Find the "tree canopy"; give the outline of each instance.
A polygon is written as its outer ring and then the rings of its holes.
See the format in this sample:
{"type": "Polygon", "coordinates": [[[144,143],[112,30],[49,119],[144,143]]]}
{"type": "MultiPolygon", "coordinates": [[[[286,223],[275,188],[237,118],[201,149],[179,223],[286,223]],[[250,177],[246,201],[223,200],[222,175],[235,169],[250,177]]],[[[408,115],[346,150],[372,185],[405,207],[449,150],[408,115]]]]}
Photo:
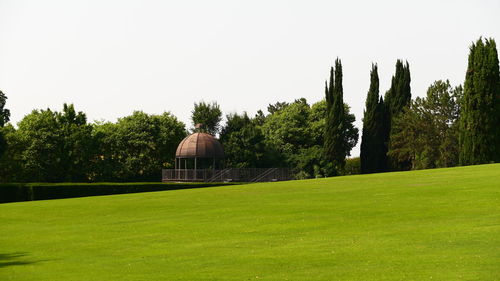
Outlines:
{"type": "Polygon", "coordinates": [[[442,81],[440,80],[435,82],[428,88],[426,97],[422,98],[418,97],[411,103],[410,107],[405,109],[399,116],[394,119],[389,155],[398,161],[410,163],[410,169],[420,169],[457,166],[458,162],[459,147],[458,146],[458,121],[460,110],[460,103],[462,95],[462,90],[461,86],[453,88],[448,81],[442,81]]]}
{"type": "Polygon", "coordinates": [[[34,110],[20,121],[17,130],[10,124],[3,129],[8,148],[5,154],[0,160],[0,181],[33,182],[56,182],[67,181],[76,182],[99,181],[154,181],[162,178],[159,169],[172,165],[176,146],[186,135],[185,126],[169,113],[165,113],[161,115],[151,115],[138,111],[129,116],[120,119],[115,123],[102,123],[88,124],[84,113],[75,111],[74,106],[65,104],[61,112],[50,110],[34,110]]]}
{"type": "Polygon", "coordinates": [[[222,120],[222,112],[217,102],[207,103],[202,101],[198,103],[194,103],[194,108],[192,112],[191,120],[193,125],[195,129],[193,131],[205,132],[215,136],[219,132],[220,128],[220,123],[222,120]],[[196,127],[199,126],[199,128],[196,127]]]}
{"type": "MultiPolygon", "coordinates": [[[[337,58],[325,85],[325,98],[310,105],[304,97],[292,101],[277,101],[266,106],[267,112],[260,110],[252,117],[245,112],[227,114],[222,124],[222,110],[217,102],[195,102],[191,114],[192,132],[205,132],[219,137],[225,151],[225,167],[254,168],[290,167],[297,178],[306,178],[358,173],[368,173],[412,169],[419,169],[496,162],[500,162],[500,76],[498,55],[495,40],[479,38],[470,48],[464,86],[451,87],[449,80],[438,80],[429,86],[425,97],[412,98],[409,62],[397,59],[390,87],[382,98],[377,64],[371,64],[370,83],[365,102],[360,158],[347,158],[358,141],[359,131],[354,125],[355,119],[344,99],[342,60],[337,58]]],[[[168,112],[158,115],[137,111],[114,122],[88,122],[85,112],[76,111],[73,104],[64,104],[61,112],[50,109],[35,109],[15,125],[10,123],[10,111],[5,107],[7,96],[0,90],[0,182],[121,181],[155,181],[161,178],[160,168],[173,168],[175,151],[179,143],[188,133],[184,124],[168,112]]]]}

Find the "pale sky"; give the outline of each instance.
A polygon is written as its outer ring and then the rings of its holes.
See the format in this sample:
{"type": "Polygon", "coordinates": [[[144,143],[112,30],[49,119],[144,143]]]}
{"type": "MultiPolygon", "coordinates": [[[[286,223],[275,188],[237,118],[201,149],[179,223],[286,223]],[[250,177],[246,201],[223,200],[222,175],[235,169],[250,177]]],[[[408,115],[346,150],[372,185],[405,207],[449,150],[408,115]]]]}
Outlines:
{"type": "MultiPolygon", "coordinates": [[[[434,80],[449,79],[452,85],[463,84],[469,45],[481,36],[494,38],[500,43],[500,1],[270,1],[103,1],[53,1],[0,0],[0,88],[8,97],[7,106],[11,111],[14,125],[33,109],[61,109],[63,103],[74,103],[77,110],[85,111],[90,121],[101,120],[114,121],[137,110],[153,113],[171,112],[188,126],[193,103],[201,100],[218,102],[225,114],[246,111],[252,115],[259,109],[265,110],[268,104],[305,97],[311,103],[321,100],[324,94],[324,82],[336,57],[342,59],[343,69],[344,101],[350,105],[357,119],[356,126],[360,129],[372,61],[378,63],[382,95],[389,87],[397,58],[410,61],[412,96],[424,96],[427,88],[434,80]]],[[[351,153],[359,155],[359,144],[351,153]]]]}

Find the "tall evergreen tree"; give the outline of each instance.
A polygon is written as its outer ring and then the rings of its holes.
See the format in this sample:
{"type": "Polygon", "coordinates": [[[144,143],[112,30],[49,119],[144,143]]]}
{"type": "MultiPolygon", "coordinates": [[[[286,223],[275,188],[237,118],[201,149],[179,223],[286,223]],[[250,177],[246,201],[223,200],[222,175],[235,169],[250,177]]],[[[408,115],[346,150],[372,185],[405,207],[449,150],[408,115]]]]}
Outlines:
{"type": "Polygon", "coordinates": [[[333,135],[334,131],[333,130],[331,114],[330,113],[332,110],[334,98],[333,94],[334,80],[334,69],[332,66],[330,69],[330,76],[329,83],[325,80],[325,89],[326,111],[326,118],[324,140],[324,145],[325,155],[328,160],[332,160],[331,155],[334,155],[335,151],[333,140],[333,135]]]}
{"type": "Polygon", "coordinates": [[[327,159],[329,159],[338,172],[340,170],[344,167],[348,147],[345,136],[346,132],[345,124],[344,120],[345,116],[343,98],[342,73],[342,68],[341,61],[337,58],[335,62],[335,69],[331,68],[330,77],[330,84],[329,89],[327,86],[325,92],[327,104],[327,112],[325,134],[325,151],[327,159]]]}
{"type": "Polygon", "coordinates": [[[363,127],[360,158],[361,162],[361,172],[364,173],[382,172],[386,170],[387,157],[387,147],[384,139],[386,122],[384,105],[382,97],[379,94],[379,84],[378,69],[376,64],[372,64],[372,69],[370,75],[371,80],[369,90],[367,95],[363,121],[363,127]]]}
{"type": "MultiPolygon", "coordinates": [[[[384,142],[388,148],[390,142],[392,131],[392,126],[393,120],[399,116],[403,111],[405,109],[409,107],[411,99],[411,89],[410,85],[411,79],[409,66],[408,62],[404,63],[398,59],[396,63],[396,67],[395,74],[392,78],[391,83],[391,88],[386,92],[384,100],[386,117],[385,126],[384,142]]],[[[400,170],[409,169],[411,163],[397,161],[388,157],[388,164],[391,170],[400,170]]]]}
{"type": "Polygon", "coordinates": [[[391,119],[392,119],[402,112],[404,108],[408,106],[411,100],[411,89],[410,85],[411,79],[409,65],[407,61],[404,65],[401,60],[397,60],[395,74],[392,78],[391,83],[391,87],[385,96],[385,103],[388,109],[389,114],[391,119]]]}
{"type": "Polygon", "coordinates": [[[468,66],[464,86],[464,92],[460,122],[460,135],[459,139],[460,151],[460,164],[463,165],[486,163],[494,161],[500,161],[500,89],[499,60],[495,41],[492,39],[486,39],[484,43],[481,37],[477,42],[470,47],[470,51],[468,59],[468,66]]]}

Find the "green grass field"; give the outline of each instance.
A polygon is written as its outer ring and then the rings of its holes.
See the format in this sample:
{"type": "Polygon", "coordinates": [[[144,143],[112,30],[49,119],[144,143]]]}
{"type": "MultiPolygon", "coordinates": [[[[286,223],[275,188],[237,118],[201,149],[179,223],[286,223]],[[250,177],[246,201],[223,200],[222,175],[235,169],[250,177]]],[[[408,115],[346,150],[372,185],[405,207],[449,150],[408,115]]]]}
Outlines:
{"type": "Polygon", "coordinates": [[[406,172],[342,177],[323,179],[106,196],[0,204],[0,280],[256,280],[500,280],[500,164],[406,172]]]}

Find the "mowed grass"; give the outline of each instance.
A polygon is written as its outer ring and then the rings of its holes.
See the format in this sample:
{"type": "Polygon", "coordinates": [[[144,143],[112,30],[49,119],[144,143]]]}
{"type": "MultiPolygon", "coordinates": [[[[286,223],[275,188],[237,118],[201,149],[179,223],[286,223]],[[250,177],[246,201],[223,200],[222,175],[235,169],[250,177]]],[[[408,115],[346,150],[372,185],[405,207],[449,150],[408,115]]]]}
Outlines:
{"type": "Polygon", "coordinates": [[[107,196],[0,204],[0,280],[281,280],[500,280],[500,164],[418,171],[341,177],[311,180],[107,196]]]}

